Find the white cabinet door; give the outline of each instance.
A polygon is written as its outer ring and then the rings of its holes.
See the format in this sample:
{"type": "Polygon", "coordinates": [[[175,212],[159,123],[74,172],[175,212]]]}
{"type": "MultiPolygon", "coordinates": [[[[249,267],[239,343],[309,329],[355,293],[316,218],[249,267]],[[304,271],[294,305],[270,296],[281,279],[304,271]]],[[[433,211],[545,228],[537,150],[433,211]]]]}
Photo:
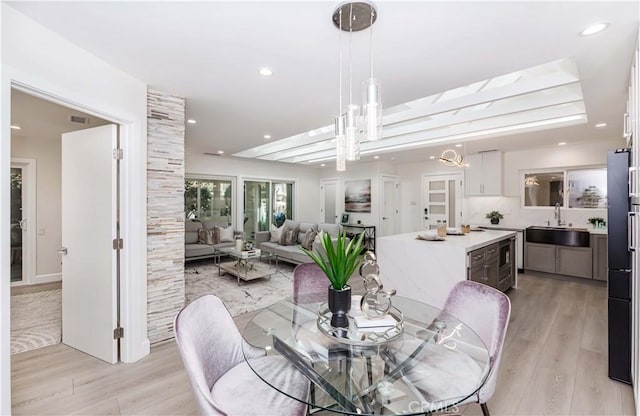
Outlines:
{"type": "Polygon", "coordinates": [[[465,169],[465,192],[466,196],[482,196],[482,182],[483,160],[482,154],[477,154],[473,155],[469,155],[465,157],[465,162],[468,166],[465,169]]]}
{"type": "Polygon", "coordinates": [[[483,159],[482,180],[483,184],[482,191],[483,196],[500,196],[502,193],[502,156],[501,152],[495,151],[489,152],[481,153],[483,159]]]}
{"type": "Polygon", "coordinates": [[[465,192],[466,196],[502,196],[502,153],[498,151],[490,151],[472,155],[465,156],[465,162],[468,166],[465,169],[465,192]]]}

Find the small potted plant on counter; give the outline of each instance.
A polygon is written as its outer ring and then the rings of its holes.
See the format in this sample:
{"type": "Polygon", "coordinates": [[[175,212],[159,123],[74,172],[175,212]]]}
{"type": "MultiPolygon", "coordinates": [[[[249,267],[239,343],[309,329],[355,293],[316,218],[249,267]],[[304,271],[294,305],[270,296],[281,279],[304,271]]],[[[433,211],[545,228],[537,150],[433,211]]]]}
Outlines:
{"type": "Polygon", "coordinates": [[[603,218],[599,217],[593,217],[588,219],[588,223],[592,224],[594,228],[598,229],[599,228],[605,228],[606,226],[606,222],[603,218]]]}
{"type": "Polygon", "coordinates": [[[503,218],[503,216],[499,211],[495,211],[495,210],[486,214],[486,218],[490,219],[491,224],[499,224],[499,220],[503,218]]]}
{"type": "Polygon", "coordinates": [[[334,328],[345,328],[349,326],[347,315],[351,306],[351,288],[347,282],[363,261],[364,253],[362,244],[364,233],[360,234],[357,238],[348,242],[345,234],[341,232],[335,240],[327,233],[321,232],[319,236],[320,242],[325,254],[301,248],[323,271],[331,283],[328,289],[328,303],[329,309],[332,313],[331,324],[334,328]]]}

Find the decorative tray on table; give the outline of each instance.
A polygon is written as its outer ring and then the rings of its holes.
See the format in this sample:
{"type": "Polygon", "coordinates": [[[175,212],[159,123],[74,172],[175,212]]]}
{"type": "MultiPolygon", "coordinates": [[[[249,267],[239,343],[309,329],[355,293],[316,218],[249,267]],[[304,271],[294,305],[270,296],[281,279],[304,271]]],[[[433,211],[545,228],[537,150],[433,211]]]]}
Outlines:
{"type": "Polygon", "coordinates": [[[339,342],[351,345],[364,346],[380,345],[394,339],[403,333],[403,313],[393,305],[384,320],[380,319],[371,319],[365,325],[360,318],[360,327],[356,323],[356,316],[349,316],[349,328],[334,328],[331,324],[331,318],[332,314],[329,310],[327,303],[321,303],[319,310],[319,315],[317,321],[317,325],[321,332],[339,342]],[[376,326],[378,323],[383,326],[376,326]]]}

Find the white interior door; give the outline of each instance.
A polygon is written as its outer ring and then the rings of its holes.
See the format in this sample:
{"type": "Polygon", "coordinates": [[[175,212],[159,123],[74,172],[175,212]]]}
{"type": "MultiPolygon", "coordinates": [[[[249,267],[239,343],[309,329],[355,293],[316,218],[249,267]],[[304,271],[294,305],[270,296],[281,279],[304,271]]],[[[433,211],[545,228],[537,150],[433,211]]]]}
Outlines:
{"type": "Polygon", "coordinates": [[[113,338],[117,312],[115,251],[112,246],[116,233],[116,172],[113,151],[117,144],[117,128],[114,124],[62,134],[62,339],[63,343],[110,363],[117,362],[117,342],[113,338]]]}
{"type": "Polygon", "coordinates": [[[462,174],[451,174],[453,175],[431,176],[423,176],[423,229],[432,229],[436,228],[438,222],[446,221],[448,227],[454,227],[458,226],[462,215],[462,174]]]}
{"type": "Polygon", "coordinates": [[[338,223],[337,192],[337,180],[332,180],[328,181],[321,181],[321,222],[333,224],[338,223]]]}
{"type": "Polygon", "coordinates": [[[392,177],[382,177],[382,196],[381,200],[382,204],[381,211],[382,216],[381,219],[380,236],[386,236],[396,234],[396,220],[398,212],[397,207],[397,179],[392,177]]]}

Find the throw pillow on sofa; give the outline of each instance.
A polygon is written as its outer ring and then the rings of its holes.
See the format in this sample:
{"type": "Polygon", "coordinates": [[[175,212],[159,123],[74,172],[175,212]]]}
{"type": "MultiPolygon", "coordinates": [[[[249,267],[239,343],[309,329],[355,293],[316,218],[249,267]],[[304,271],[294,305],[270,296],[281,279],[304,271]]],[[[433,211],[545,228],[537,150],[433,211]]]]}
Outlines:
{"type": "Polygon", "coordinates": [[[280,243],[283,229],[285,227],[277,227],[271,223],[270,228],[270,242],[276,243],[280,243]]]}
{"type": "Polygon", "coordinates": [[[298,244],[297,240],[299,228],[299,225],[293,225],[285,223],[282,227],[283,228],[280,243],[281,245],[286,246],[296,245],[298,244]]]}
{"type": "Polygon", "coordinates": [[[301,242],[302,247],[308,250],[312,250],[314,242],[318,233],[314,230],[313,229],[309,229],[305,234],[302,243],[301,242]]]}
{"type": "Polygon", "coordinates": [[[213,245],[218,243],[217,238],[217,234],[215,229],[210,229],[200,228],[198,231],[198,243],[200,244],[213,245]]]}
{"type": "Polygon", "coordinates": [[[220,243],[230,242],[234,242],[234,231],[232,227],[231,226],[226,228],[220,227],[216,227],[218,234],[218,239],[220,243]]]}

